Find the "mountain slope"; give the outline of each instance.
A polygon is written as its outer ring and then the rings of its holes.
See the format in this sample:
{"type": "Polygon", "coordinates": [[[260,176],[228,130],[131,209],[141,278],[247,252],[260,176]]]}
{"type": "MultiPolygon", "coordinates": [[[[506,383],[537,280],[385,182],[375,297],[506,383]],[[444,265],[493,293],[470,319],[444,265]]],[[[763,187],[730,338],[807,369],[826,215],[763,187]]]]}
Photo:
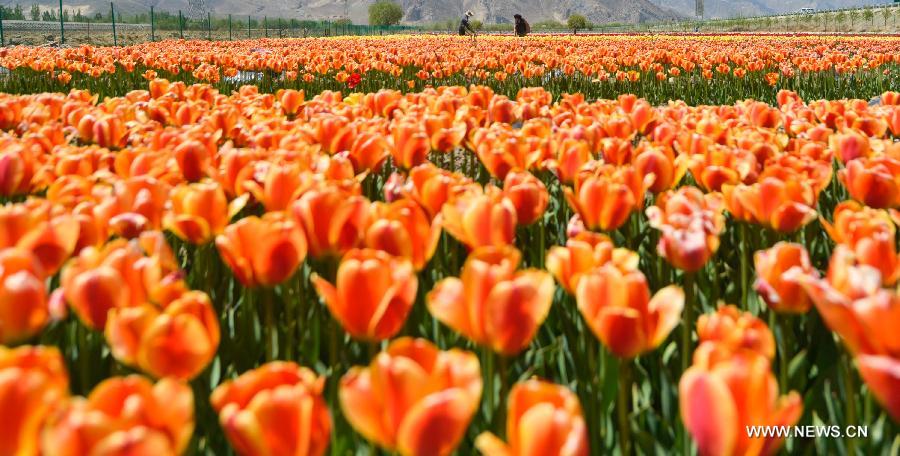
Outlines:
{"type": "MultiPolygon", "coordinates": [[[[811,7],[820,10],[824,10],[891,3],[889,0],[704,0],[705,18],[713,18],[744,17],[797,12],[802,8],[811,7]]],[[[655,4],[666,6],[687,16],[693,16],[695,9],[695,0],[652,0],[655,4]]]]}
{"type": "MultiPolygon", "coordinates": [[[[653,3],[649,0],[394,0],[400,3],[405,12],[403,23],[420,24],[458,20],[466,10],[473,10],[476,19],[488,24],[512,22],[513,13],[521,13],[532,23],[547,20],[565,21],[570,14],[582,14],[594,23],[623,22],[633,23],[678,18],[678,14],[671,9],[653,3]]],[[[204,0],[206,9],[219,16],[231,14],[237,17],[252,15],[256,17],[307,19],[331,19],[348,16],[356,23],[365,24],[368,19],[368,6],[375,0],[204,0]]],[[[125,14],[148,12],[151,5],[158,11],[182,11],[187,15],[190,10],[187,0],[117,0],[116,9],[125,14]]],[[[99,12],[109,14],[109,0],[64,0],[64,7],[73,10],[79,7],[84,15],[99,12]]],[[[38,0],[44,8],[57,8],[59,4],[51,0],[38,0]]],[[[21,0],[24,6],[32,3],[21,0]]]]}

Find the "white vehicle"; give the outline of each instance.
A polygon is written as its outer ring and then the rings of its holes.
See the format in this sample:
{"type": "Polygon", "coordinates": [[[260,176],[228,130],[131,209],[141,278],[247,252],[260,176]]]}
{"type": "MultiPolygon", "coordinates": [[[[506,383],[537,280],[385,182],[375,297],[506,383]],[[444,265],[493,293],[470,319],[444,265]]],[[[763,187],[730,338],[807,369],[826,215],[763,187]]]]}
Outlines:
{"type": "Polygon", "coordinates": [[[809,7],[804,7],[799,10],[799,13],[804,14],[811,14],[815,12],[816,10],[815,8],[809,7]]]}

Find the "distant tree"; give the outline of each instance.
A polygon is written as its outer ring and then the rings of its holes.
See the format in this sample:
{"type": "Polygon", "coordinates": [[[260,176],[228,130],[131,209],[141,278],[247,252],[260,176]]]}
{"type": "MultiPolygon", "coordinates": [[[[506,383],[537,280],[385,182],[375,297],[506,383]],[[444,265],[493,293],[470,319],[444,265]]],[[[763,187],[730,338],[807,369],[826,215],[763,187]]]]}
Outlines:
{"type": "Polygon", "coordinates": [[[55,21],[55,17],[52,16],[50,11],[44,11],[42,12],[41,19],[43,21],[55,21]]]}
{"type": "Polygon", "coordinates": [[[103,19],[103,15],[101,12],[97,12],[96,14],[95,12],[94,19],[97,20],[99,20],[98,21],[103,19]]]}
{"type": "Polygon", "coordinates": [[[77,22],[84,22],[84,17],[82,13],[80,8],[78,9],[76,9],[76,11],[74,15],[74,21],[77,22]]]}
{"type": "Polygon", "coordinates": [[[403,11],[400,5],[390,0],[378,0],[369,7],[369,21],[370,25],[379,26],[383,26],[398,25],[403,16],[403,11]]]}
{"type": "Polygon", "coordinates": [[[812,27],[810,27],[812,23],[814,20],[814,16],[811,14],[806,14],[801,17],[801,21],[806,27],[804,28],[809,29],[812,27]]]}
{"type": "Polygon", "coordinates": [[[863,18],[868,21],[870,26],[874,26],[874,18],[875,14],[872,8],[866,8],[863,12],[863,18]]]}
{"type": "Polygon", "coordinates": [[[859,10],[855,9],[853,9],[848,13],[850,24],[850,30],[854,27],[856,20],[859,19],[860,14],[859,10]]]}
{"type": "Polygon", "coordinates": [[[839,12],[835,13],[833,18],[837,30],[838,27],[842,27],[845,23],[847,19],[847,15],[846,15],[845,11],[837,11],[839,12]]]}
{"type": "Polygon", "coordinates": [[[21,5],[17,3],[14,8],[13,11],[12,17],[17,20],[24,20],[25,18],[23,11],[23,9],[21,5]]]}
{"type": "Polygon", "coordinates": [[[569,16],[567,20],[567,24],[568,28],[573,30],[573,34],[577,34],[578,29],[585,29],[587,26],[587,21],[585,17],[578,14],[574,14],[569,16]]]}
{"type": "Polygon", "coordinates": [[[891,9],[887,7],[885,7],[881,10],[885,28],[887,25],[888,20],[891,16],[891,9]]]}
{"type": "Polygon", "coordinates": [[[70,18],[70,16],[69,11],[64,9],[62,13],[62,17],[64,22],[69,22],[70,18]]]}
{"type": "Polygon", "coordinates": [[[30,16],[32,21],[39,21],[41,17],[41,13],[40,8],[38,4],[33,4],[30,9],[30,16]]]}

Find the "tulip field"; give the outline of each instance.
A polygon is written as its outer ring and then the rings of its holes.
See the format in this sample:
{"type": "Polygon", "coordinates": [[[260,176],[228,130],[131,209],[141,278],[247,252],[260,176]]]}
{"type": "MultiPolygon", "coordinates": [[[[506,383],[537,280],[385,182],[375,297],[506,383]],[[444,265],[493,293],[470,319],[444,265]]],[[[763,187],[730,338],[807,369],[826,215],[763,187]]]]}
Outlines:
{"type": "Polygon", "coordinates": [[[900,125],[900,37],[737,35],[462,37],[412,36],[155,42],[128,47],[0,48],[0,295],[0,456],[65,455],[529,455],[674,454],[693,455],[857,454],[890,456],[900,453],[900,125]],[[783,427],[793,435],[751,435],[755,426],[783,427]],[[831,434],[796,434],[808,426],[831,434]]]}

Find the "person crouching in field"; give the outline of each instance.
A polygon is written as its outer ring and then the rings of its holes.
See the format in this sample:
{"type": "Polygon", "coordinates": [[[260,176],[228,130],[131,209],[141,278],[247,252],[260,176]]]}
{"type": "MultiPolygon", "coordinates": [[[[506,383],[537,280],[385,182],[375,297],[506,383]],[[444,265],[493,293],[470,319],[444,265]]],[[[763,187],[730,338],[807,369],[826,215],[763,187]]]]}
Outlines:
{"type": "Polygon", "coordinates": [[[520,37],[524,37],[531,32],[530,24],[519,14],[514,14],[515,26],[515,34],[520,37]]]}
{"type": "Polygon", "coordinates": [[[470,33],[474,38],[475,32],[473,28],[470,23],[470,18],[475,14],[471,11],[466,11],[466,12],[461,20],[459,25],[458,32],[460,36],[464,36],[470,33]]]}

